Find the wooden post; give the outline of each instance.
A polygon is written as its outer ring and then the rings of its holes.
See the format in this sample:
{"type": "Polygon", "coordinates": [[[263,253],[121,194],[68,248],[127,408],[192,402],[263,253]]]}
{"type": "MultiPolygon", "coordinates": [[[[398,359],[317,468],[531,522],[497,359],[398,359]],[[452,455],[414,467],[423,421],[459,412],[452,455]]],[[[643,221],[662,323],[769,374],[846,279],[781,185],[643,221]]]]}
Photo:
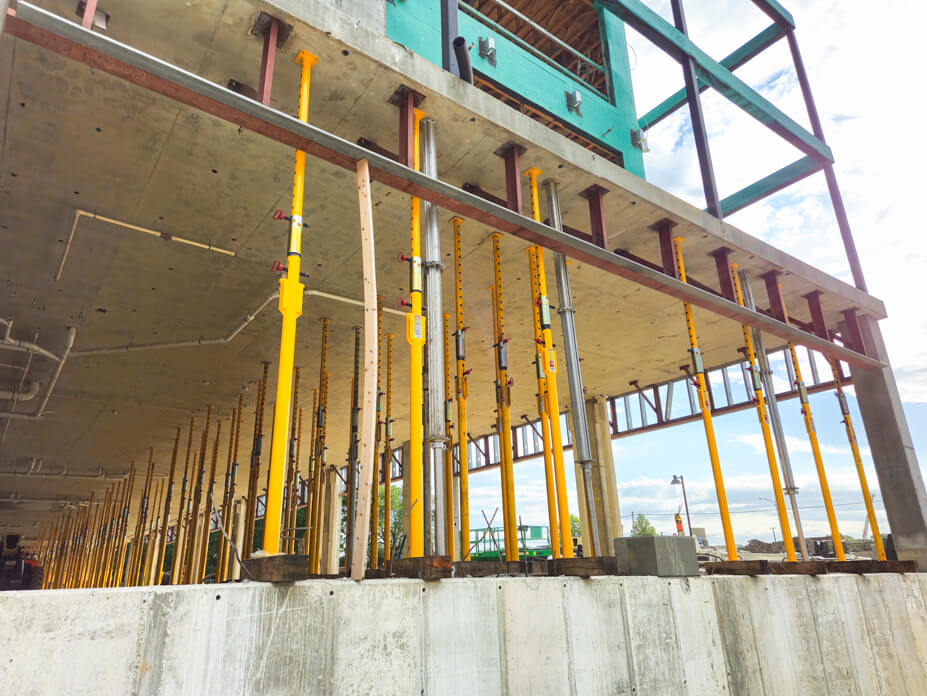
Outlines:
{"type": "Polygon", "coordinates": [[[358,490],[357,512],[350,564],[350,577],[354,580],[361,580],[365,576],[370,526],[370,501],[375,448],[377,385],[377,298],[374,235],[370,187],[369,164],[367,160],[360,160],[357,164],[357,180],[364,286],[364,355],[363,400],[361,410],[360,466],[358,490]]]}

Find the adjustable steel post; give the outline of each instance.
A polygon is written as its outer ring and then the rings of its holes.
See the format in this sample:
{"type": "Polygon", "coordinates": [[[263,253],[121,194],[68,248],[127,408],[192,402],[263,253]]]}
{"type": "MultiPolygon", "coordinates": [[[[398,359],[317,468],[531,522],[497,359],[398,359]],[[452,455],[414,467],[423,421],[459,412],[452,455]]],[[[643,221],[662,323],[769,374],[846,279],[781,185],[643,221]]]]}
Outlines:
{"type": "Polygon", "coordinates": [[[450,314],[443,314],[444,417],[444,427],[447,439],[442,463],[444,484],[443,492],[444,520],[445,553],[453,560],[455,556],[454,523],[453,506],[453,452],[451,430],[453,426],[452,419],[452,396],[450,358],[450,314]]]}
{"type": "MultiPolygon", "coordinates": [[[[756,410],[762,433],[782,535],[788,561],[796,561],[795,549],[785,506],[782,486],[768,419],[762,385],[756,360],[756,356],[750,328],[744,323],[742,327],[745,345],[756,405],[756,410]]],[[[737,274],[738,263],[730,266],[734,292],[738,304],[744,307],[744,300],[740,280],[737,274]]]]}
{"type": "MultiPolygon", "coordinates": [[[[591,555],[604,555],[605,551],[600,544],[597,516],[594,500],[594,490],[591,471],[593,460],[586,416],[584,387],[582,380],[574,318],[574,310],[567,268],[567,261],[563,254],[555,252],[554,257],[558,294],[558,312],[561,318],[565,358],[571,401],[571,411],[574,429],[574,457],[581,467],[591,540],[591,555]]],[[[562,231],[563,227],[556,180],[548,179],[544,183],[551,226],[562,231]]]]}
{"type": "MultiPolygon", "coordinates": [[[[410,435],[409,488],[410,500],[403,500],[409,516],[409,557],[422,557],[424,553],[424,534],[425,518],[423,500],[422,460],[423,442],[422,406],[423,402],[423,350],[425,338],[425,319],[423,315],[423,281],[422,276],[420,200],[412,195],[411,202],[410,288],[410,310],[406,317],[406,337],[410,347],[410,435]]],[[[413,109],[413,156],[412,169],[420,170],[419,125],[424,113],[417,109],[413,109]]]]}
{"type": "MultiPolygon", "coordinates": [[[[724,485],[717,448],[707,390],[705,373],[698,344],[691,307],[688,302],[684,302],[684,307],[694,373],[697,385],[697,393],[705,431],[724,535],[728,560],[738,560],[737,550],[732,530],[724,485]]],[[[677,236],[673,238],[679,281],[687,282],[681,246],[683,239],[677,236]]]]}
{"type": "Polygon", "coordinates": [[[510,409],[511,403],[511,387],[507,370],[507,340],[504,329],[500,243],[502,235],[498,233],[491,234],[493,252],[494,282],[492,288],[495,332],[494,341],[496,356],[496,382],[501,481],[503,504],[503,520],[505,555],[507,561],[517,561],[519,557],[514,492],[510,409]]]}
{"type": "Polygon", "coordinates": [[[255,410],[255,415],[252,448],[250,460],[249,476],[243,545],[241,552],[242,560],[246,560],[250,558],[254,544],[254,530],[256,518],[256,510],[258,494],[258,481],[261,464],[261,459],[263,439],[263,424],[268,378],[269,363],[264,361],[261,380],[259,383],[257,399],[255,410]]]}
{"type": "Polygon", "coordinates": [[[466,328],[464,324],[463,307],[461,235],[462,218],[455,217],[451,219],[454,229],[455,302],[455,338],[457,371],[456,376],[456,386],[458,446],[460,511],[460,559],[464,561],[470,560],[469,542],[469,488],[468,481],[469,457],[469,446],[466,402],[468,394],[466,361],[465,356],[465,338],[466,328]]]}
{"type": "MultiPolygon", "coordinates": [[[[279,308],[283,318],[272,436],[269,482],[266,499],[263,550],[271,556],[280,552],[281,509],[287,459],[287,432],[289,427],[297,319],[302,314],[302,303],[305,287],[300,281],[303,199],[305,176],[305,151],[296,150],[291,220],[287,256],[287,275],[280,280],[279,308]]],[[[301,50],[295,59],[301,66],[299,106],[299,120],[308,123],[309,95],[311,70],[318,57],[301,50]]]]}
{"type": "Polygon", "coordinates": [[[387,334],[387,366],[386,389],[386,413],[384,427],[383,477],[385,486],[384,501],[384,520],[383,543],[384,562],[391,561],[391,499],[392,487],[391,483],[392,437],[392,365],[393,334],[387,334]]]}
{"type": "Polygon", "coordinates": [[[168,477],[168,485],[165,497],[162,518],[157,558],[158,560],[156,578],[157,584],[161,584],[164,561],[164,555],[166,544],[169,521],[170,507],[172,498],[181,431],[179,426],[176,431],[175,440],[171,460],[170,471],[168,477]]]}
{"type": "Polygon", "coordinates": [[[536,246],[527,247],[529,263],[531,302],[533,317],[535,361],[538,385],[537,402],[538,415],[541,426],[543,456],[551,552],[553,558],[561,558],[561,551],[555,482],[551,449],[550,420],[547,414],[547,387],[543,363],[544,359],[542,354],[544,345],[539,316],[539,295],[537,285],[537,265],[536,246]]]}
{"type": "Polygon", "coordinates": [[[383,342],[382,324],[383,306],[383,295],[377,295],[377,365],[376,388],[376,424],[375,441],[372,454],[373,460],[371,494],[371,519],[369,568],[378,568],[379,562],[379,541],[378,537],[379,517],[379,479],[380,473],[379,460],[379,445],[381,440],[382,400],[383,393],[381,389],[383,342]]]}
{"type": "Polygon", "coordinates": [[[325,440],[327,417],[327,351],[329,319],[323,317],[320,357],[319,386],[319,398],[315,424],[316,432],[313,451],[311,510],[307,509],[308,530],[306,534],[311,573],[318,573],[320,567],[321,519],[323,488],[323,482],[326,475],[324,462],[325,440]]]}
{"type": "Polygon", "coordinates": [[[354,326],[354,354],[351,399],[350,426],[350,438],[347,462],[348,466],[347,475],[347,501],[345,539],[345,573],[349,574],[353,550],[353,542],[356,517],[356,506],[359,430],[359,410],[360,368],[360,335],[361,327],[354,326]]]}
{"type": "MultiPolygon", "coordinates": [[[[792,474],[787,444],[779,412],[773,380],[762,333],[752,328],[751,333],[758,363],[759,372],[766,398],[771,427],[775,440],[785,486],[785,493],[789,498],[799,543],[799,552],[803,560],[808,560],[808,552],[803,531],[797,497],[798,491],[792,474]]],[[[738,275],[745,305],[748,309],[755,310],[756,307],[748,277],[745,271],[739,270],[738,275]]]]}
{"type": "MultiPolygon", "coordinates": [[[[545,395],[550,428],[554,475],[557,486],[557,505],[559,513],[560,542],[563,558],[573,558],[573,549],[565,478],[558,392],[556,380],[557,376],[557,360],[552,337],[550,317],[550,306],[547,293],[546,278],[542,248],[536,245],[534,253],[535,258],[538,318],[543,340],[543,348],[541,352],[543,371],[545,378],[545,395]]],[[[535,220],[540,222],[539,202],[537,180],[540,170],[533,167],[524,172],[528,176],[532,211],[535,220]]],[[[552,544],[554,539],[553,530],[551,530],[552,544]]]]}
{"type": "MultiPolygon", "coordinates": [[[[835,552],[837,560],[846,560],[824,467],[806,388],[803,379],[796,349],[793,342],[789,342],[787,346],[795,378],[794,385],[798,393],[803,418],[818,476],[835,552]]],[[[763,276],[765,281],[773,315],[782,322],[789,323],[789,319],[778,281],[778,272],[772,271],[763,276]]]]}

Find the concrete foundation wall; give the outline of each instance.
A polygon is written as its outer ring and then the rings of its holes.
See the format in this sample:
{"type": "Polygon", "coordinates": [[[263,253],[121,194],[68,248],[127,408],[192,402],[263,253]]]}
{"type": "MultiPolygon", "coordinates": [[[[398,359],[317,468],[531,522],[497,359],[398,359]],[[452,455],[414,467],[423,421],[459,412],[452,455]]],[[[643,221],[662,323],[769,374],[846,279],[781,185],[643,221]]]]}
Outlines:
{"type": "Polygon", "coordinates": [[[314,581],[278,586],[251,583],[194,587],[1,593],[0,609],[5,625],[18,627],[0,636],[0,692],[23,694],[369,694],[655,694],[899,694],[922,695],[927,687],[927,574],[911,575],[714,577],[668,579],[647,577],[454,579],[431,583],[412,580],[314,581]]]}

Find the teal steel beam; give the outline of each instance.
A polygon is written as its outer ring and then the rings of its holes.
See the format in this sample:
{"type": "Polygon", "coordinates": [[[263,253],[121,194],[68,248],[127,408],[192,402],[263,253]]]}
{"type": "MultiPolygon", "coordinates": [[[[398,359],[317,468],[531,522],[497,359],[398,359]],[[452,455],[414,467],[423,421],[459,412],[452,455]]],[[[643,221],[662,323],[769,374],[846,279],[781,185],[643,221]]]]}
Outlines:
{"type": "Polygon", "coordinates": [[[724,218],[821,170],[824,164],[810,157],[804,157],[729,196],[721,201],[721,206],[724,218]]]}
{"type": "MultiPolygon", "coordinates": [[[[721,65],[732,72],[772,45],[785,35],[785,31],[779,24],[772,24],[764,30],[720,61],[721,65]]],[[[678,91],[652,109],[639,119],[639,127],[646,129],[655,125],[686,104],[686,93],[684,88],[678,91]]],[[[700,93],[708,90],[710,85],[700,78],[698,84],[700,93]]]]}
{"type": "Polygon", "coordinates": [[[688,56],[694,61],[700,78],[746,112],[807,155],[822,161],[833,162],[832,152],[826,144],[801,126],[726,68],[709,56],[659,15],[638,0],[597,0],[599,5],[610,10],[626,23],[679,62],[688,56]]]}
{"type": "Polygon", "coordinates": [[[772,19],[779,25],[787,29],[794,29],[795,25],[793,17],[780,3],[775,0],[752,0],[755,5],[772,19]]]}

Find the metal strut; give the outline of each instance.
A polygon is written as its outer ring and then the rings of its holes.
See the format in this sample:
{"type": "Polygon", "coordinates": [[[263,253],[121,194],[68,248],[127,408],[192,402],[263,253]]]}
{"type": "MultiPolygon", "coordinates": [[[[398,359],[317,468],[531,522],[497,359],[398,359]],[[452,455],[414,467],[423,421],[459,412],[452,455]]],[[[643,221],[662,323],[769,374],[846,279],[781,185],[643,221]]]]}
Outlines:
{"type": "MultiPolygon", "coordinates": [[[[684,309],[690,345],[690,353],[692,360],[692,367],[697,386],[697,394],[705,431],[724,535],[728,560],[738,560],[738,555],[732,529],[711,414],[711,408],[709,404],[705,373],[697,338],[691,306],[684,300],[684,309]]],[[[673,241],[679,279],[683,282],[687,282],[682,252],[682,237],[676,236],[673,241]]]]}
{"type": "Polygon", "coordinates": [[[464,561],[470,560],[469,539],[469,485],[468,481],[469,467],[469,432],[467,426],[467,417],[466,400],[468,395],[466,362],[465,355],[465,337],[466,329],[464,325],[463,306],[461,236],[462,219],[454,216],[451,220],[454,230],[455,301],[455,330],[456,364],[457,368],[456,381],[459,481],[460,533],[460,558],[464,561]]]}

